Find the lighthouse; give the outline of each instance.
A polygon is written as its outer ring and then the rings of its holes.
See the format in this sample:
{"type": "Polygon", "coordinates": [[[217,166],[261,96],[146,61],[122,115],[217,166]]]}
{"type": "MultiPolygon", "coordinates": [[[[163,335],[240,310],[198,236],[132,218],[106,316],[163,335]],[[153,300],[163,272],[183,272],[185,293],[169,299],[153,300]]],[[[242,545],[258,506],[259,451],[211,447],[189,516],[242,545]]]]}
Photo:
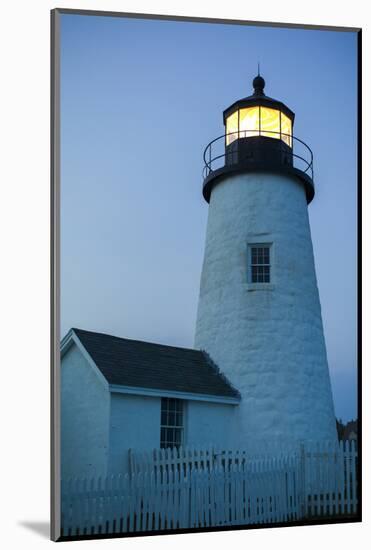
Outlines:
{"type": "Polygon", "coordinates": [[[208,219],[196,325],[195,347],[205,351],[242,395],[230,426],[231,441],[237,446],[257,451],[277,442],[287,447],[310,441],[336,441],[336,426],[308,213],[308,207],[315,195],[313,176],[313,155],[310,148],[293,133],[295,113],[282,102],[265,95],[265,80],[259,75],[253,79],[253,94],[235,102],[223,112],[224,134],[210,142],[204,153],[203,197],[208,204],[208,219]]]}

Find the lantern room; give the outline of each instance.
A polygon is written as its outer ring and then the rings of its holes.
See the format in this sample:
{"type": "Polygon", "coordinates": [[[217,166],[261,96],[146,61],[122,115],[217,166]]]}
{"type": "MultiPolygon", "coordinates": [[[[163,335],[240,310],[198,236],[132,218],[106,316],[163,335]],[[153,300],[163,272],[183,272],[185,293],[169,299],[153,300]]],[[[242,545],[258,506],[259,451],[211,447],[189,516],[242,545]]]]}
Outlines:
{"type": "Polygon", "coordinates": [[[223,112],[223,120],[225,127],[225,131],[223,135],[216,138],[209,143],[204,152],[204,177],[203,194],[205,199],[209,202],[212,189],[220,180],[235,173],[245,173],[257,171],[280,172],[299,178],[304,185],[308,203],[314,198],[313,171],[313,154],[309,147],[293,133],[295,113],[282,102],[267,96],[264,91],[265,81],[260,74],[253,79],[253,92],[250,96],[237,100],[223,112]]]}
{"type": "Polygon", "coordinates": [[[292,132],[295,114],[281,102],[266,96],[264,92],[265,81],[260,75],[253,79],[254,93],[250,96],[236,102],[224,111],[224,122],[226,129],[226,146],[232,144],[235,140],[259,136],[263,136],[273,139],[280,140],[288,146],[292,148],[292,132]]]}

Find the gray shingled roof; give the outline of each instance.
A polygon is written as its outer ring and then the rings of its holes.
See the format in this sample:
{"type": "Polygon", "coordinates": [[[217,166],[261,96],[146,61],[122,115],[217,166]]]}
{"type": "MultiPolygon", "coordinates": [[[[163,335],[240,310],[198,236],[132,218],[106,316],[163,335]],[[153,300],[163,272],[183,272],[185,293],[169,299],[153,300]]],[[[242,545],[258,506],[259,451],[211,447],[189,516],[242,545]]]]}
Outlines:
{"type": "Polygon", "coordinates": [[[219,370],[206,353],[202,351],[121,338],[109,335],[74,328],[73,330],[86,350],[109,383],[119,385],[169,391],[173,391],[212,395],[213,396],[233,398],[239,397],[239,393],[219,370]]]}

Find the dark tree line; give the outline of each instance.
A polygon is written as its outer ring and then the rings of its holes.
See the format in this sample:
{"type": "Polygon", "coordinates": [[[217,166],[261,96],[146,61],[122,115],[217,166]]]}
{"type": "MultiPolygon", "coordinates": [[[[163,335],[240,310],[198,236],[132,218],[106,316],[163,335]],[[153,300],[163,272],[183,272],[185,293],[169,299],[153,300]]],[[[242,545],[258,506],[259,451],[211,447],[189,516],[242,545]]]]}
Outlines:
{"type": "Polygon", "coordinates": [[[341,419],[336,419],[336,424],[338,437],[339,441],[344,440],[344,441],[351,438],[354,438],[354,433],[357,437],[358,435],[358,421],[356,420],[352,420],[344,424],[341,419]]]}

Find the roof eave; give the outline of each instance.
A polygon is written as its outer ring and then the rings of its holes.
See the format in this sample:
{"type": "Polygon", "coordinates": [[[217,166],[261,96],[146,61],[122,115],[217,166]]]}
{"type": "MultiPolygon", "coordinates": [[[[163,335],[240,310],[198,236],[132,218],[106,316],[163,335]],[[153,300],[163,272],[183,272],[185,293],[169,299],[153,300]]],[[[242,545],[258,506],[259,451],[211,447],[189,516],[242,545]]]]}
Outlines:
{"type": "Polygon", "coordinates": [[[127,386],[116,384],[109,384],[109,391],[112,393],[118,393],[154,397],[167,397],[186,400],[210,402],[214,403],[234,405],[238,405],[241,399],[237,396],[222,396],[189,392],[185,392],[173,390],[166,390],[150,388],[127,386]]]}

